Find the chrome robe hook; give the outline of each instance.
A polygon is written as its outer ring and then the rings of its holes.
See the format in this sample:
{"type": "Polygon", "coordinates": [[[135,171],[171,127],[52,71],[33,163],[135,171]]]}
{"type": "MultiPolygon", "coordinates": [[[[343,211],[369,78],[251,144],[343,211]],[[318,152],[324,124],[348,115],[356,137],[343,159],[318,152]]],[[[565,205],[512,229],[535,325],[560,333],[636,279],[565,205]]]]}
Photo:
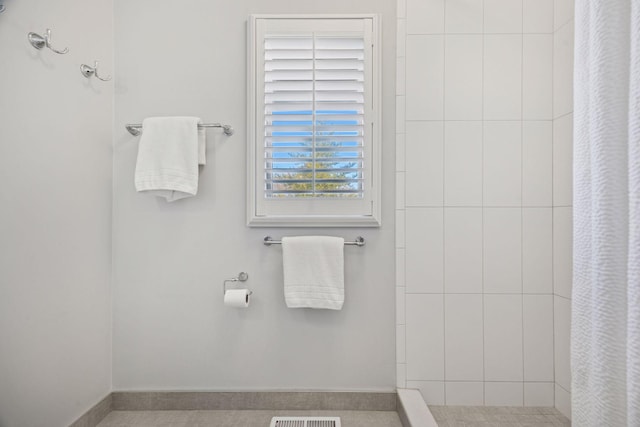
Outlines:
{"type": "Polygon", "coordinates": [[[51,30],[47,28],[44,37],[36,33],[32,32],[28,33],[28,39],[33,47],[39,50],[45,47],[49,48],[49,49],[58,54],[65,54],[69,52],[69,49],[65,47],[63,50],[58,50],[52,47],[51,42],[51,30]]]}
{"type": "Polygon", "coordinates": [[[94,61],[94,66],[92,67],[83,63],[80,67],[81,72],[85,77],[90,78],[92,75],[102,81],[107,81],[111,80],[111,76],[106,76],[108,77],[102,78],[98,73],[98,69],[99,63],[98,61],[94,61]]]}

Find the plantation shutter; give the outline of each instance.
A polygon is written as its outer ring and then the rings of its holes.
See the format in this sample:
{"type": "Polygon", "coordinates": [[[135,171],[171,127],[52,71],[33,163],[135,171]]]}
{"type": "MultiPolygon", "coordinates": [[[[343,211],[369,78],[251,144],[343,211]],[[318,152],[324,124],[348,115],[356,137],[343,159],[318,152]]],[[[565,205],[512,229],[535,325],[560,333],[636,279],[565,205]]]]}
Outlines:
{"type": "Polygon", "coordinates": [[[364,122],[364,36],[340,36],[311,33],[304,35],[266,35],[264,39],[264,127],[265,171],[264,185],[265,197],[342,197],[363,198],[364,122]]]}
{"type": "Polygon", "coordinates": [[[377,34],[377,17],[370,15],[366,16],[324,17],[276,15],[253,15],[249,26],[248,89],[248,224],[252,226],[379,226],[380,205],[379,106],[380,101],[379,53],[374,47],[377,34]]]}

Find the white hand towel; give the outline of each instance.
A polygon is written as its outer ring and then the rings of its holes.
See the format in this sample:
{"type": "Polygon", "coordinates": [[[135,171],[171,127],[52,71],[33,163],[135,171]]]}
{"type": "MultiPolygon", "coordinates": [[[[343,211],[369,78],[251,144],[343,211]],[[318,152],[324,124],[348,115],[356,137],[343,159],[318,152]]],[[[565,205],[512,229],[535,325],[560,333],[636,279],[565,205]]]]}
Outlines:
{"type": "Polygon", "coordinates": [[[135,176],[135,187],[138,192],[146,192],[159,197],[163,197],[169,202],[196,195],[198,188],[198,165],[206,164],[205,141],[205,130],[197,128],[201,120],[196,117],[153,117],[144,120],[142,134],[139,145],[135,176]]]}
{"type": "Polygon", "coordinates": [[[285,300],[288,308],[314,308],[340,310],[344,303],[344,259],[343,255],[344,239],[335,237],[321,236],[301,236],[299,237],[286,237],[282,238],[285,300]]]}

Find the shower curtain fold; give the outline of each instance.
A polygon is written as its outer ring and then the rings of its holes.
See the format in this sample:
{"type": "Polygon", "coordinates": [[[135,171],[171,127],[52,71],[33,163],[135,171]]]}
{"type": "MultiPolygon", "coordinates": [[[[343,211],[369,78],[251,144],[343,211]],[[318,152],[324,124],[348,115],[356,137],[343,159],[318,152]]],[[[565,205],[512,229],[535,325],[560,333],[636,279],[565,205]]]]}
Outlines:
{"type": "Polygon", "coordinates": [[[571,354],[572,370],[572,404],[573,426],[640,426],[640,13],[640,2],[636,0],[576,0],[576,47],[574,86],[574,245],[571,354]]]}

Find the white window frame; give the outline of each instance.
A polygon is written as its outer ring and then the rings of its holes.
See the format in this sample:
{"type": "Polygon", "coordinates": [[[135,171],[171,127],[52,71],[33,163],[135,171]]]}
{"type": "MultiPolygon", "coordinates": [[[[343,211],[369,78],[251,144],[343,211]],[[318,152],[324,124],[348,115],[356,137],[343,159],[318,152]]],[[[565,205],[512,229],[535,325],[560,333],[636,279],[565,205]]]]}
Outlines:
{"type": "MultiPolygon", "coordinates": [[[[247,77],[247,225],[251,227],[379,227],[381,223],[381,76],[381,57],[379,23],[379,16],[374,14],[357,14],[355,15],[250,15],[248,24],[247,77]],[[269,20],[286,20],[287,25],[291,24],[291,28],[298,28],[302,31],[318,23],[312,21],[345,20],[363,20],[363,25],[370,25],[372,30],[371,39],[371,65],[369,81],[364,80],[368,91],[365,101],[369,110],[365,115],[368,119],[365,125],[366,142],[365,151],[365,202],[354,208],[353,201],[346,199],[320,199],[266,200],[264,193],[264,133],[259,131],[264,127],[264,109],[260,110],[265,93],[260,93],[263,79],[262,35],[264,26],[269,20]],[[280,204],[275,208],[270,208],[268,204],[280,204]]],[[[336,29],[336,34],[342,33],[336,29]]]]}

